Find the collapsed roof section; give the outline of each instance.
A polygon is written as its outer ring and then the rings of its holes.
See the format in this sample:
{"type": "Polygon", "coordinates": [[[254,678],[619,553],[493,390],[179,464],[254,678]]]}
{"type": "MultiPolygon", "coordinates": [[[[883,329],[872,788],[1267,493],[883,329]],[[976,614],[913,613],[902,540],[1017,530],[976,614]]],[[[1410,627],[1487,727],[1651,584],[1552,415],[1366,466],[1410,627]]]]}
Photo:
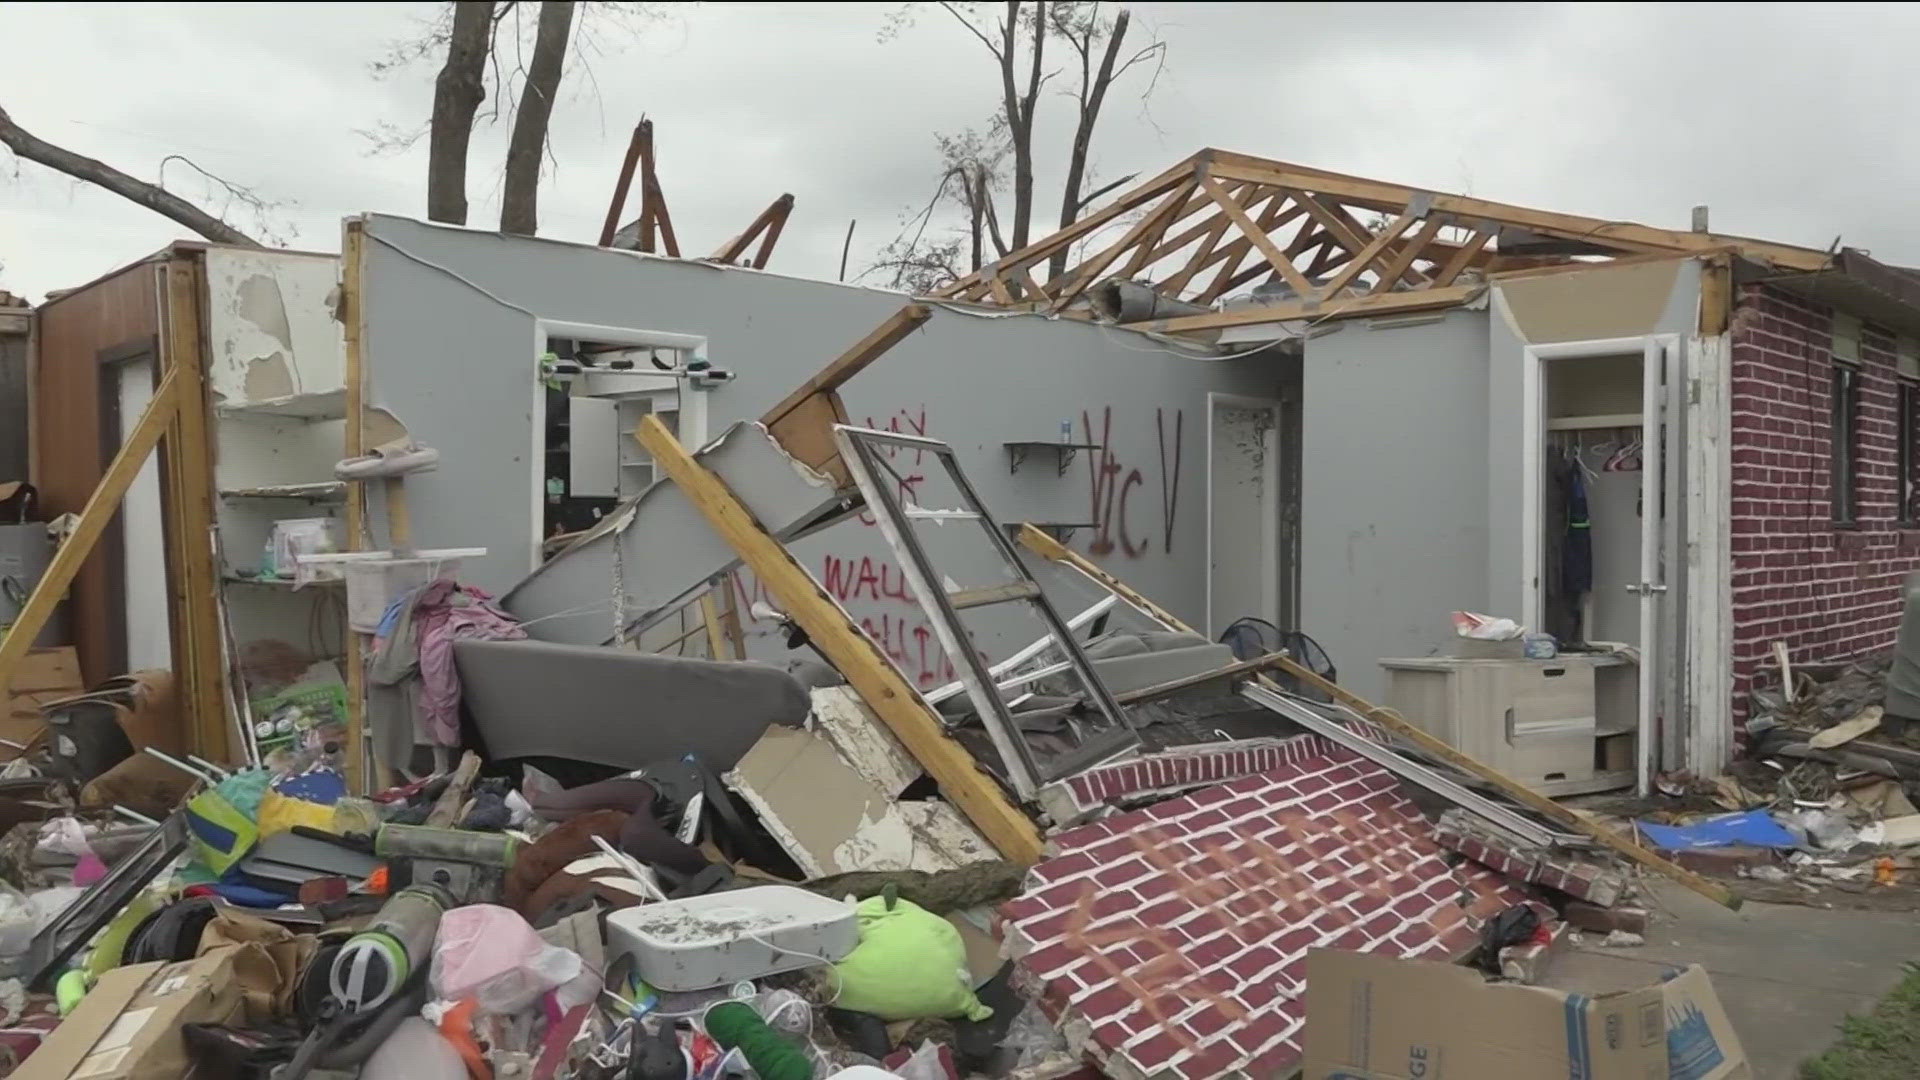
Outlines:
{"type": "Polygon", "coordinates": [[[1834,265],[1828,252],[1758,240],[1590,218],[1441,193],[1206,148],[1067,228],[1011,253],[935,293],[937,297],[1066,314],[1090,305],[1094,314],[1143,331],[1191,333],[1299,319],[1325,319],[1448,306],[1474,298],[1491,274],[1567,264],[1732,251],[1752,263],[1783,273],[1819,273],[1834,265]],[[1215,305],[1245,286],[1254,285],[1250,299],[1215,311],[1215,305]],[[1064,271],[1042,281],[1051,259],[1069,254],[1064,271]],[[1086,243],[1129,221],[1131,225],[1111,243],[1086,243]]]}

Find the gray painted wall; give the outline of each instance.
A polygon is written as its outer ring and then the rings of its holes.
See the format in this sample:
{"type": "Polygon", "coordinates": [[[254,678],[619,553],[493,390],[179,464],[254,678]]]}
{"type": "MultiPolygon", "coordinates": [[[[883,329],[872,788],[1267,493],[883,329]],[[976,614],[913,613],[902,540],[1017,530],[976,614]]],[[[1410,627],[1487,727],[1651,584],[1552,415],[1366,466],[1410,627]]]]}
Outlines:
{"type": "Polygon", "coordinates": [[[1456,309],[1432,321],[1396,327],[1353,321],[1306,343],[1303,383],[1301,546],[1301,627],[1328,651],[1343,683],[1364,697],[1378,698],[1383,686],[1376,660],[1383,656],[1426,656],[1451,631],[1447,613],[1460,608],[1483,610],[1488,598],[1487,544],[1489,516],[1486,462],[1488,440],[1487,313],[1456,309]]]}
{"type": "MultiPolygon", "coordinates": [[[[372,216],[367,225],[364,344],[372,402],[391,409],[421,441],[441,449],[441,468],[407,484],[416,542],[423,547],[486,546],[490,555],[467,563],[462,576],[492,591],[505,591],[530,569],[534,317],[705,336],[710,361],[741,374],[710,395],[709,433],[757,416],[901,306],[901,294],[372,216]]],[[[1278,363],[1261,357],[1225,361],[1187,355],[1133,332],[1032,316],[978,316],[940,309],[926,325],[849,383],[842,394],[854,422],[949,440],[990,509],[1002,519],[1106,524],[1076,533],[1071,543],[1186,619],[1199,621],[1206,601],[1206,393],[1278,396],[1278,363]],[[1062,477],[1043,458],[1009,475],[1006,440],[1057,440],[1062,421],[1106,451],[1081,455],[1062,477]]],[[[796,553],[922,682],[939,681],[939,662],[921,663],[925,621],[908,599],[877,529],[849,522],[795,546],[796,553]]]]}

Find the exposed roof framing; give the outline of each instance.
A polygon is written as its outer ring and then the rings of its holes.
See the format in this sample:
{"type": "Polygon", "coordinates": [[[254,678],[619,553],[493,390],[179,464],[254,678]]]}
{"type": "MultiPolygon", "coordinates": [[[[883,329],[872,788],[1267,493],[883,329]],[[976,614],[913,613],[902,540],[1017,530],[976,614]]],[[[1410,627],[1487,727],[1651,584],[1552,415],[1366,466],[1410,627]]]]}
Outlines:
{"type": "Polygon", "coordinates": [[[1595,219],[1434,192],[1207,148],[1151,179],[1081,221],[1010,254],[936,292],[933,296],[1062,313],[1103,281],[1144,281],[1161,296],[1196,306],[1172,317],[1127,323],[1145,329],[1172,332],[1449,305],[1472,297],[1489,274],[1585,260],[1691,254],[1731,248],[1753,262],[1801,273],[1825,269],[1832,259],[1827,252],[1770,242],[1595,219]],[[1267,283],[1264,301],[1220,311],[1206,310],[1238,288],[1267,283]],[[1036,277],[1054,254],[1069,251],[1069,268],[1042,284],[1036,277]]]}

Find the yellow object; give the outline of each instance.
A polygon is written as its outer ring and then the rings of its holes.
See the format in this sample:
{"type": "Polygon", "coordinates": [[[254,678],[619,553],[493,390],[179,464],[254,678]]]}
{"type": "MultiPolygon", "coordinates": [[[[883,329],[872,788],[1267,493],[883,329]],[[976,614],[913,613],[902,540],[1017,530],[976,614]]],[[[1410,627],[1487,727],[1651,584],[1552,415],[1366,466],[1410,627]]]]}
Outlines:
{"type": "Polygon", "coordinates": [[[335,816],[335,807],[286,796],[270,788],[263,795],[257,821],[259,835],[263,837],[286,831],[298,825],[332,832],[335,816]]]}

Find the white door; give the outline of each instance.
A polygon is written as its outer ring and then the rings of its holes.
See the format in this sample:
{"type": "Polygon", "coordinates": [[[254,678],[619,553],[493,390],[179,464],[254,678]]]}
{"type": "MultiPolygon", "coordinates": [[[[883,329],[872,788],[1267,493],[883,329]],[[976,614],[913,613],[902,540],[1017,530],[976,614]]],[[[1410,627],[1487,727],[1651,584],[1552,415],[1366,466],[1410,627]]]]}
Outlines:
{"type": "Polygon", "coordinates": [[[1280,445],[1281,402],[1274,400],[1210,392],[1208,426],[1208,606],[1205,633],[1215,638],[1237,618],[1252,616],[1280,625],[1281,520],[1280,445]]]}
{"type": "MultiPolygon", "coordinates": [[[[159,453],[150,453],[126,492],[121,506],[123,575],[125,600],[127,669],[131,671],[147,668],[171,669],[172,660],[162,499],[159,472],[159,453]]],[[[150,355],[114,365],[122,439],[133,429],[154,395],[155,365],[150,355]]]]}
{"type": "Polygon", "coordinates": [[[1636,788],[1642,796],[1651,790],[1657,722],[1659,718],[1664,657],[1680,653],[1680,641],[1663,642],[1660,635],[1668,582],[1663,550],[1665,531],[1665,418],[1670,371],[1677,362],[1678,341],[1674,334],[1528,346],[1523,371],[1523,495],[1522,528],[1523,621],[1530,629],[1540,627],[1544,603],[1543,559],[1546,428],[1545,365],[1552,360],[1642,354],[1638,580],[1624,586],[1637,600],[1639,654],[1636,757],[1636,788]]]}

